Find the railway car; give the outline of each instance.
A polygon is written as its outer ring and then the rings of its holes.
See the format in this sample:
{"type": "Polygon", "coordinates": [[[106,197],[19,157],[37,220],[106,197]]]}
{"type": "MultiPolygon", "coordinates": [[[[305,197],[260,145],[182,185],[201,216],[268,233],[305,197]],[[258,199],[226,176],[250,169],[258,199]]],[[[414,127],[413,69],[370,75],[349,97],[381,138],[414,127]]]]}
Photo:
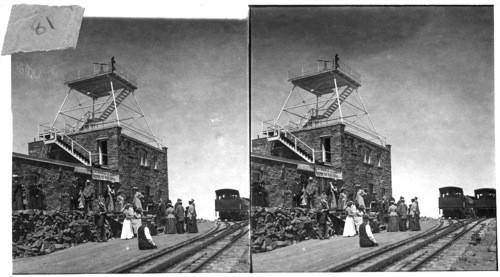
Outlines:
{"type": "Polygon", "coordinates": [[[474,190],[475,197],[474,198],[474,206],[475,212],[478,217],[496,217],[496,189],[490,188],[481,188],[474,190]]]}
{"type": "Polygon", "coordinates": [[[219,218],[222,220],[236,221],[239,220],[247,220],[249,215],[249,206],[250,201],[246,198],[240,197],[239,191],[234,189],[221,189],[216,191],[215,207],[215,211],[219,213],[219,218]]]}
{"type": "Polygon", "coordinates": [[[463,189],[459,187],[448,186],[450,187],[443,187],[439,189],[440,194],[439,201],[439,208],[442,212],[444,218],[460,218],[458,219],[466,218],[475,217],[474,208],[474,201],[472,197],[466,196],[463,193],[463,189]]]}

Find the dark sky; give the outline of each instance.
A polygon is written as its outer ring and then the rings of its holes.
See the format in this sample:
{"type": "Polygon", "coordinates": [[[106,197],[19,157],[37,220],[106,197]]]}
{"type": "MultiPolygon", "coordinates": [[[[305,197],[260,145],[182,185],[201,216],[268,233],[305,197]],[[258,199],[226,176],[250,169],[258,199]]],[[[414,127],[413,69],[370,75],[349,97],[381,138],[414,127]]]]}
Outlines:
{"type": "Polygon", "coordinates": [[[337,52],[341,60],[361,74],[361,86],[359,90],[376,127],[392,146],[392,172],[394,197],[404,196],[408,199],[418,195],[424,215],[438,216],[437,199],[439,186],[461,186],[469,195],[478,187],[495,187],[494,140],[494,82],[493,7],[321,7],[255,8],[251,10],[251,126],[251,138],[257,138],[262,121],[276,118],[292,86],[287,80],[287,70],[313,63],[318,59],[332,59],[337,52]]]}
{"type": "Polygon", "coordinates": [[[27,153],[27,143],[35,138],[38,124],[52,121],[69,89],[63,85],[63,74],[74,69],[88,66],[95,62],[108,63],[111,56],[115,56],[116,62],[138,77],[139,84],[136,95],[153,131],[168,148],[170,199],[182,198],[186,202],[193,197],[198,204],[200,217],[214,219],[215,189],[230,187],[240,190],[242,196],[249,197],[248,174],[248,110],[249,102],[247,74],[247,35],[248,29],[246,20],[144,19],[83,18],[77,49],[12,55],[12,108],[13,116],[14,152],[27,153]]]}

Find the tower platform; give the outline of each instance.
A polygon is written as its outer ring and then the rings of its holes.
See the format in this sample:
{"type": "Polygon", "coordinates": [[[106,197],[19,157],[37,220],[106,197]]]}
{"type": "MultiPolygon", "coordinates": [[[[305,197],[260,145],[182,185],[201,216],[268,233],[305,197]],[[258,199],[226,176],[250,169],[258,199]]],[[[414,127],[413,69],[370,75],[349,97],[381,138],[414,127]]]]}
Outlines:
{"type": "Polygon", "coordinates": [[[337,80],[337,87],[352,86],[350,87],[357,88],[361,86],[361,75],[345,64],[339,62],[335,67],[332,61],[322,61],[317,63],[308,65],[293,69],[288,71],[288,81],[294,85],[314,94],[318,96],[331,93],[335,90],[335,85],[334,80],[337,80]]]}
{"type": "Polygon", "coordinates": [[[70,88],[82,93],[93,98],[97,98],[109,96],[112,89],[110,80],[113,82],[113,86],[114,92],[121,89],[130,90],[137,90],[137,78],[122,67],[116,64],[113,70],[110,64],[93,64],[95,65],[74,70],[65,74],[64,79],[64,84],[70,88]]]}

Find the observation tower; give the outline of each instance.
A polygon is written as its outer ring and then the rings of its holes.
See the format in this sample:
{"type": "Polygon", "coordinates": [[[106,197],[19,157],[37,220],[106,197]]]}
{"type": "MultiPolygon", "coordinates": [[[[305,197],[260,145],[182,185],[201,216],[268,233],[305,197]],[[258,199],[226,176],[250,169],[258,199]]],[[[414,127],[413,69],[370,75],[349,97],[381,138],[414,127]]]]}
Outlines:
{"type": "Polygon", "coordinates": [[[387,140],[380,135],[374,125],[358,90],[361,85],[361,75],[344,63],[333,60],[317,60],[316,63],[289,70],[288,79],[292,86],[289,94],[281,110],[275,119],[264,121],[262,125],[262,133],[270,141],[280,141],[289,148],[309,163],[315,163],[322,150],[307,144],[296,135],[300,131],[339,124],[345,125],[346,131],[378,144],[385,146],[387,140]]]}
{"type": "Polygon", "coordinates": [[[114,127],[121,127],[121,132],[157,148],[161,149],[161,140],[154,135],[134,93],[138,88],[137,78],[115,62],[113,57],[110,63],[94,63],[89,66],[74,70],[65,74],[63,83],[70,88],[53,121],[49,123],[40,124],[38,130],[38,136],[46,144],[53,144],[57,145],[85,165],[90,166],[97,164],[104,158],[102,153],[108,151],[100,147],[97,154],[92,152],[82,145],[81,139],[84,134],[92,131],[114,127]]]}

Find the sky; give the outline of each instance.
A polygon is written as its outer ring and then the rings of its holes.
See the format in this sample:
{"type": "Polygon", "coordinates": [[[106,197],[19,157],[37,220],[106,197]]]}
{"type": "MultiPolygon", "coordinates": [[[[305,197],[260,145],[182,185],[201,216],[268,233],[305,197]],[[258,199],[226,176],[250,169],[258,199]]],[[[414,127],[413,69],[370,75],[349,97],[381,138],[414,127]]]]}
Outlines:
{"type": "Polygon", "coordinates": [[[88,18],[84,17],[76,49],[15,54],[11,56],[13,137],[13,152],[27,154],[27,144],[36,137],[38,124],[49,122],[55,117],[69,89],[63,83],[63,74],[74,69],[89,66],[94,62],[107,63],[113,55],[117,63],[136,76],[139,84],[135,94],[154,134],[163,140],[163,146],[168,147],[169,196],[171,200],[183,199],[185,203],[192,198],[196,200],[198,217],[215,219],[215,189],[226,188],[238,189],[242,197],[249,197],[248,170],[249,119],[248,114],[249,100],[247,74],[247,22],[243,20],[201,19],[154,19],[88,18]]]}
{"type": "Polygon", "coordinates": [[[359,92],[379,133],[387,138],[387,143],[392,145],[391,152],[393,197],[403,196],[408,199],[418,196],[422,215],[438,217],[438,187],[457,186],[464,188],[464,194],[473,195],[474,188],[495,187],[494,80],[493,7],[273,7],[267,8],[259,7],[250,11],[251,68],[251,139],[257,138],[262,121],[276,118],[292,87],[287,80],[287,70],[316,62],[317,58],[332,60],[337,52],[341,60],[361,74],[361,85],[359,92]]]}

